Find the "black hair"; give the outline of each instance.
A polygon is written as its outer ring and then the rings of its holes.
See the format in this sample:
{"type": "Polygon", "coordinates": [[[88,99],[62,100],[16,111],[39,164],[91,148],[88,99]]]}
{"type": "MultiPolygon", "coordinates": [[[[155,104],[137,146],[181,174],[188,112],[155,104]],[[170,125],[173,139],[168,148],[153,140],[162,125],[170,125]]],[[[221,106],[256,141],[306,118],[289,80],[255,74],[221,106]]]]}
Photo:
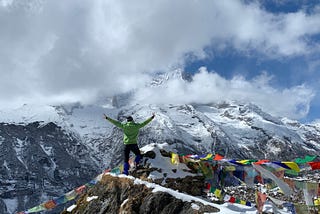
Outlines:
{"type": "Polygon", "coordinates": [[[133,117],[132,116],[128,116],[127,119],[128,122],[133,121],[133,117]]]}

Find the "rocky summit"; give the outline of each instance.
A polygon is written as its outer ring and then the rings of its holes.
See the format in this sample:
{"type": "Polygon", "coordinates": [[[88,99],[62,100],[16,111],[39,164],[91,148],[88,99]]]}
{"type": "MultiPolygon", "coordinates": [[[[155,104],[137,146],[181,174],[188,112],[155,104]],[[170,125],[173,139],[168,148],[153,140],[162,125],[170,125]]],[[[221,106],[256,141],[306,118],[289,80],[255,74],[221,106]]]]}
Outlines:
{"type": "MultiPolygon", "coordinates": [[[[212,206],[206,205],[199,202],[187,202],[177,198],[169,193],[160,191],[158,192],[154,192],[144,184],[134,184],[134,180],[122,177],[114,177],[110,175],[105,175],[100,183],[83,195],[81,197],[77,202],[77,206],[71,213],[80,214],[107,213],[125,213],[129,214],[140,213],[150,214],[155,213],[167,214],[192,213],[218,212],[218,209],[212,206]],[[90,201],[87,198],[97,196],[97,199],[90,201]],[[197,205],[197,209],[193,208],[197,205]]],[[[65,210],[64,214],[70,213],[65,210]]]]}
{"type": "MultiPolygon", "coordinates": [[[[183,213],[214,213],[220,211],[213,204],[200,198],[205,197],[204,186],[204,178],[201,174],[195,173],[190,173],[190,169],[183,164],[179,165],[172,165],[166,151],[158,149],[164,146],[168,147],[168,145],[161,145],[153,144],[151,147],[154,154],[151,158],[145,156],[143,159],[143,167],[130,172],[130,176],[126,176],[116,173],[105,173],[99,182],[80,197],[72,210],[67,209],[61,213],[66,214],[70,213],[79,214],[106,213],[125,213],[129,214],[138,213],[160,213],[165,214],[170,213],[174,214],[183,213]]],[[[150,148],[143,148],[143,150],[151,149],[150,148]]]]}

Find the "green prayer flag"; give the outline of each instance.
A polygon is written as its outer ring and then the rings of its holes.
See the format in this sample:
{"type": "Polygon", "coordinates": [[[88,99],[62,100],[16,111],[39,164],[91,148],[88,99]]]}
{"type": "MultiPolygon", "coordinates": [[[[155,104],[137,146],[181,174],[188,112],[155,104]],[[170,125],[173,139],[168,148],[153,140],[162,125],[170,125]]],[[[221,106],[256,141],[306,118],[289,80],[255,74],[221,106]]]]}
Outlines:
{"type": "Polygon", "coordinates": [[[46,210],[46,209],[42,203],[41,205],[39,205],[30,209],[27,210],[28,213],[31,213],[38,212],[46,210]]]}
{"type": "Polygon", "coordinates": [[[308,162],[312,162],[317,156],[311,156],[307,155],[303,158],[297,158],[293,161],[298,164],[303,164],[308,162]]]}
{"type": "Polygon", "coordinates": [[[298,176],[300,174],[294,170],[285,170],[285,174],[290,175],[298,176]]]}

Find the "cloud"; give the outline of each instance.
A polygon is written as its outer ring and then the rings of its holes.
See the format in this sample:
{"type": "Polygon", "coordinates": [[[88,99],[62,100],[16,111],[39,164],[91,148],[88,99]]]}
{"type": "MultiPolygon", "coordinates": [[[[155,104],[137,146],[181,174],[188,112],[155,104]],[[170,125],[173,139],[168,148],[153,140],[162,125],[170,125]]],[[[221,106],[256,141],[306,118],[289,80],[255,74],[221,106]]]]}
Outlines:
{"type": "Polygon", "coordinates": [[[314,96],[314,90],[303,85],[278,90],[272,87],[270,83],[273,77],[264,72],[257,76],[252,80],[246,80],[243,76],[238,76],[228,80],[222,77],[218,74],[214,72],[208,72],[206,68],[202,67],[194,76],[192,82],[187,82],[179,78],[171,78],[158,87],[149,87],[141,88],[136,92],[136,96],[133,102],[142,103],[153,103],[162,104],[169,103],[173,104],[196,103],[206,104],[210,103],[228,101],[236,101],[255,104],[262,108],[263,110],[276,116],[286,117],[294,119],[300,119],[304,117],[308,114],[311,102],[314,96]]]}
{"type": "MultiPolygon", "coordinates": [[[[264,10],[258,3],[245,4],[241,1],[197,1],[185,0],[171,1],[167,0],[152,2],[145,0],[134,2],[114,0],[82,0],[54,1],[32,0],[7,0],[0,3],[0,70],[1,74],[0,87],[0,105],[19,104],[30,102],[56,103],[70,101],[93,102],[98,96],[109,96],[139,88],[147,83],[154,72],[170,70],[174,67],[183,67],[188,59],[184,57],[190,53],[197,59],[208,57],[204,49],[209,47],[216,52],[229,47],[240,52],[257,52],[267,57],[275,57],[303,55],[319,51],[319,44],[310,39],[312,36],[319,35],[320,29],[315,27],[320,25],[320,13],[307,13],[303,11],[287,14],[273,14],[264,10]]],[[[180,83],[169,85],[173,91],[184,87],[191,91],[206,85],[211,88],[210,83],[200,74],[196,74],[194,83],[187,85],[180,83]]],[[[241,81],[236,78],[230,82],[213,73],[208,75],[225,89],[233,84],[251,84],[247,81],[241,81]]],[[[216,97],[223,96],[217,93],[216,97]]]]}

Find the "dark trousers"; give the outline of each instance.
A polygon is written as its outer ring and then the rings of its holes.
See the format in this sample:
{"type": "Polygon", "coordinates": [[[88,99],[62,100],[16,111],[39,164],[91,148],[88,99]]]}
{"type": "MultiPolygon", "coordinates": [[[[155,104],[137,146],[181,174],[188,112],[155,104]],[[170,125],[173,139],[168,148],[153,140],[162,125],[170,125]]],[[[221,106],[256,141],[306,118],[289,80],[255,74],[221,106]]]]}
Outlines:
{"type": "Polygon", "coordinates": [[[124,155],[124,162],[127,163],[129,162],[129,158],[130,152],[131,151],[136,155],[135,162],[138,163],[139,163],[139,162],[141,158],[141,154],[139,148],[137,144],[127,144],[126,146],[125,144],[124,155]]]}
{"type": "Polygon", "coordinates": [[[124,166],[123,173],[127,175],[130,173],[128,171],[130,167],[129,163],[129,159],[130,151],[131,151],[136,155],[135,160],[135,164],[138,165],[141,159],[141,154],[137,144],[127,144],[126,146],[125,144],[124,155],[124,166]]]}

